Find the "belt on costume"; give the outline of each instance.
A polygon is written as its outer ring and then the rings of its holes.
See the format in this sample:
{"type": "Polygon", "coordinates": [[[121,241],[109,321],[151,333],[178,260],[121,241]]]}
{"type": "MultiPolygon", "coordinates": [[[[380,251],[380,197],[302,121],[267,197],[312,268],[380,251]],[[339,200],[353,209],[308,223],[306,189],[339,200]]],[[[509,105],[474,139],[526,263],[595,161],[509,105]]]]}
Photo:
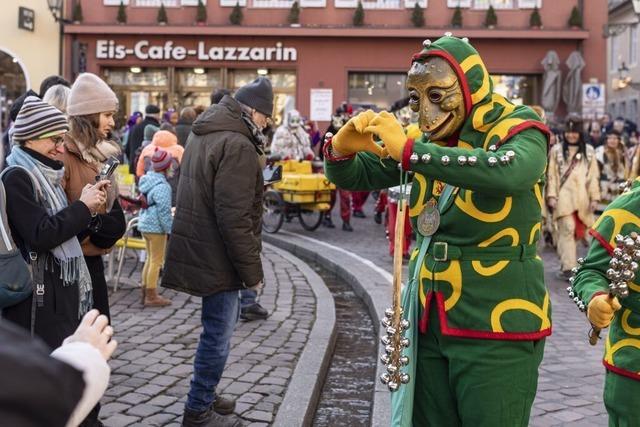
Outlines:
{"type": "Polygon", "coordinates": [[[522,260],[534,258],[537,252],[536,245],[530,244],[521,244],[516,246],[502,247],[457,246],[451,245],[446,242],[436,242],[432,243],[428,251],[436,261],[461,260],[495,261],[508,260],[522,260]]]}

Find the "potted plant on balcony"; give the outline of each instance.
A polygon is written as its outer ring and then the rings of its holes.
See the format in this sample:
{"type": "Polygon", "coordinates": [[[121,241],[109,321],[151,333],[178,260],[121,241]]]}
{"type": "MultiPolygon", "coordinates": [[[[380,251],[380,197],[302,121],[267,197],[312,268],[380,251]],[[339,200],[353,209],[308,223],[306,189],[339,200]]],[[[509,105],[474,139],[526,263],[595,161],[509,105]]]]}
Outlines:
{"type": "Polygon", "coordinates": [[[582,17],[582,16],[577,6],[573,6],[570,17],[568,23],[571,29],[581,29],[583,24],[582,17]]]}
{"type": "Polygon", "coordinates": [[[485,27],[489,29],[494,29],[496,26],[498,21],[497,16],[495,10],[493,6],[489,6],[489,8],[487,11],[485,18],[485,27]]]}
{"type": "Polygon", "coordinates": [[[72,14],[72,20],[74,24],[80,24],[83,20],[83,14],[81,2],[82,1],[78,0],[74,2],[74,4],[72,14]]]}
{"type": "Polygon", "coordinates": [[[461,28],[463,24],[462,10],[460,6],[458,4],[455,9],[452,18],[451,22],[451,26],[454,28],[461,28]]]}
{"type": "Polygon", "coordinates": [[[297,0],[295,0],[291,6],[288,16],[287,20],[291,27],[300,27],[299,19],[300,15],[300,9],[298,1],[297,0]]]}
{"type": "Polygon", "coordinates": [[[356,26],[363,26],[364,24],[365,13],[364,10],[361,0],[358,0],[357,8],[356,9],[353,16],[353,25],[356,26]]]}
{"type": "Polygon", "coordinates": [[[158,11],[157,18],[157,23],[160,25],[165,25],[168,23],[168,19],[166,10],[163,3],[161,3],[161,5],[158,11]]]}
{"type": "Polygon", "coordinates": [[[127,18],[126,9],[124,4],[123,1],[121,1],[118,8],[117,17],[116,19],[118,24],[126,24],[127,20],[127,18]]]}
{"type": "Polygon", "coordinates": [[[538,30],[543,28],[541,27],[543,27],[541,18],[538,7],[536,6],[533,10],[530,17],[530,28],[538,30]]]}
{"type": "Polygon", "coordinates": [[[229,20],[232,25],[241,25],[243,18],[243,14],[242,9],[238,2],[234,7],[229,17],[229,20]]]}
{"type": "Polygon", "coordinates": [[[207,11],[205,6],[202,1],[203,0],[198,0],[198,2],[196,14],[196,24],[201,26],[206,25],[207,19],[207,11]]]}
{"type": "Polygon", "coordinates": [[[420,6],[419,1],[416,0],[411,16],[411,21],[414,27],[419,28],[424,26],[425,22],[424,11],[422,7],[420,6]]]}

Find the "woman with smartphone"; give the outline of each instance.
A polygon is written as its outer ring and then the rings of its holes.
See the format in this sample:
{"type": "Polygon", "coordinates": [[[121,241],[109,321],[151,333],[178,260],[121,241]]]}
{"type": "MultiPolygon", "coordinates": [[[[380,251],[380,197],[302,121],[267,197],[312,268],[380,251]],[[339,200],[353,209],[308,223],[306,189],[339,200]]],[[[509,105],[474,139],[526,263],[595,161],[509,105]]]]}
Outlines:
{"type": "MultiPolygon", "coordinates": [[[[106,163],[111,164],[120,153],[120,146],[109,138],[115,124],[113,117],[118,108],[118,101],[116,95],[102,79],[92,73],[83,73],[78,76],[71,89],[68,100],[67,111],[70,129],[65,137],[63,161],[65,166],[65,191],[70,202],[76,201],[84,185],[95,183],[97,178],[101,176],[106,163]]],[[[117,199],[118,192],[115,180],[110,177],[100,177],[110,179],[111,184],[107,190],[107,201],[99,208],[94,219],[92,229],[81,238],[83,253],[91,275],[93,290],[93,307],[110,318],[109,303],[102,256],[107,254],[124,233],[126,228],[125,217],[117,199]]]]}

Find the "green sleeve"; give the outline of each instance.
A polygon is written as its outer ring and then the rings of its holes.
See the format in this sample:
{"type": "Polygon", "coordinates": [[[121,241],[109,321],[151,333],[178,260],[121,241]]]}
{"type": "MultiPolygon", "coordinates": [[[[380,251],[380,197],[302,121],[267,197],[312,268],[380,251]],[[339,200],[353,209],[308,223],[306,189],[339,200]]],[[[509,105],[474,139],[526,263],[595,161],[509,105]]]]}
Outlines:
{"type": "Polygon", "coordinates": [[[400,185],[400,172],[398,168],[398,163],[389,159],[380,160],[376,155],[366,153],[357,153],[353,158],[349,159],[334,161],[328,160],[325,156],[325,173],[329,180],[335,184],[339,188],[347,190],[354,190],[369,191],[382,189],[400,185]]]}
{"type": "Polygon", "coordinates": [[[468,190],[506,196],[529,190],[537,183],[543,174],[547,163],[547,139],[540,131],[533,129],[527,129],[517,134],[511,138],[495,152],[486,151],[482,148],[476,148],[471,150],[454,147],[442,147],[436,144],[419,140],[414,142],[412,153],[416,153],[418,157],[417,163],[409,162],[410,169],[427,177],[439,180],[468,190]],[[509,153],[513,155],[507,164],[503,164],[499,159],[509,153]],[[445,156],[449,157],[449,162],[446,166],[441,159],[445,156]],[[493,167],[489,161],[491,157],[496,158],[497,162],[493,167]],[[475,165],[470,165],[468,157],[475,157],[475,165]],[[462,156],[467,162],[461,166],[458,161],[462,156]],[[424,155],[431,156],[428,162],[423,161],[424,155]]]}
{"type": "Polygon", "coordinates": [[[573,283],[573,289],[577,297],[587,305],[596,293],[607,293],[609,281],[606,276],[606,272],[609,268],[609,263],[611,256],[607,250],[597,238],[601,238],[608,243],[611,239],[614,225],[611,217],[605,217],[591,233],[598,237],[592,240],[588,253],[573,283]]]}

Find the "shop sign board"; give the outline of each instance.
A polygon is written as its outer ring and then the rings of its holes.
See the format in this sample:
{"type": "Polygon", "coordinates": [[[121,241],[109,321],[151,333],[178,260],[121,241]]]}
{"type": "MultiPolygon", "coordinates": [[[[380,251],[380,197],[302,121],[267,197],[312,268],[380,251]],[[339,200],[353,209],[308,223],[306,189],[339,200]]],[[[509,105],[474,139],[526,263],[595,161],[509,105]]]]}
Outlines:
{"type": "Polygon", "coordinates": [[[170,40],[163,43],[153,43],[147,40],[137,41],[132,47],[112,40],[96,40],[96,59],[124,60],[129,57],[133,57],[139,60],[170,60],[181,61],[187,59],[196,59],[200,61],[261,61],[292,62],[297,61],[297,50],[293,47],[285,47],[282,42],[278,42],[273,46],[262,47],[254,46],[210,46],[203,41],[197,41],[195,48],[176,44],[170,40]]]}
{"type": "Polygon", "coordinates": [[[605,99],[605,85],[600,83],[587,83],[582,85],[582,111],[584,119],[597,119],[603,115],[605,111],[606,100],[605,99]]]}
{"type": "Polygon", "coordinates": [[[332,89],[316,89],[312,88],[310,91],[310,121],[330,121],[333,110],[333,93],[332,89]]]}

